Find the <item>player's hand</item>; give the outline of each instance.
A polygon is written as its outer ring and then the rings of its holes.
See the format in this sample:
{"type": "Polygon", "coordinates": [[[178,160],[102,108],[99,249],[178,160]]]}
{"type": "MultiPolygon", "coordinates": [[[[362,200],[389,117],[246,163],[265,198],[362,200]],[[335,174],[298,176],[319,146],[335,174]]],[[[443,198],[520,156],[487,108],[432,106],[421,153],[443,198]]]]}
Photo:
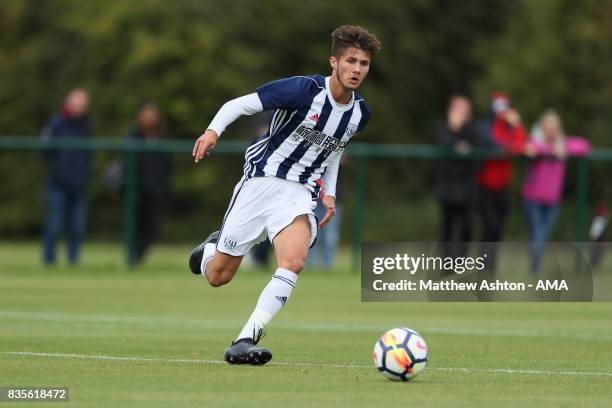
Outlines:
{"type": "Polygon", "coordinates": [[[210,129],[207,129],[204,134],[202,134],[196,141],[192,153],[195,163],[196,163],[206,155],[210,155],[210,151],[214,148],[218,140],[218,136],[216,132],[210,129]]]}
{"type": "Polygon", "coordinates": [[[322,202],[327,210],[325,215],[319,224],[319,228],[325,227],[329,222],[336,212],[335,205],[335,197],[327,195],[322,196],[322,202]]]}

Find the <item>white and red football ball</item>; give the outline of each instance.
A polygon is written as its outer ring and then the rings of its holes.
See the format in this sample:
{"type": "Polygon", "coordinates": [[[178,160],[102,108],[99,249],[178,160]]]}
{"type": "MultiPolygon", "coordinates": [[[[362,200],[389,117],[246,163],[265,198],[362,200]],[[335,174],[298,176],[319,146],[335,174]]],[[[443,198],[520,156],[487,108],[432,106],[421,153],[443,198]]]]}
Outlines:
{"type": "Polygon", "coordinates": [[[386,332],[379,338],[374,347],[373,357],[373,361],[378,370],[389,379],[397,381],[408,381],[412,379],[422,372],[426,365],[428,355],[428,351],[426,343],[422,337],[415,331],[411,329],[402,327],[392,329],[386,332]]]}

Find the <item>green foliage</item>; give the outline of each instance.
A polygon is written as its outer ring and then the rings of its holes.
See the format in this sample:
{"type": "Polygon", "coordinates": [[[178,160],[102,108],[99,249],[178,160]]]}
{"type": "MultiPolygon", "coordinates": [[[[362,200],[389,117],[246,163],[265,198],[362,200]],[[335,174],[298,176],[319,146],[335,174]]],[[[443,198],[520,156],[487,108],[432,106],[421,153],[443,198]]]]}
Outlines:
{"type": "MultiPolygon", "coordinates": [[[[353,0],[293,2],[283,0],[222,2],[210,0],[142,0],[138,1],[100,0],[4,0],[0,4],[0,134],[36,134],[70,88],[80,84],[92,91],[92,112],[97,137],[122,136],[132,126],[137,105],[146,98],[159,102],[165,114],[168,136],[193,139],[198,136],[221,104],[231,98],[248,93],[266,81],[297,74],[329,73],[330,31],[345,23],[367,26],[384,44],[361,91],[374,109],[373,119],[360,141],[400,143],[432,143],[431,124],[443,115],[446,99],[452,92],[470,93],[479,103],[481,116],[486,113],[488,95],[492,89],[509,90],[528,123],[545,107],[554,106],[564,115],[569,133],[583,133],[602,146],[611,126],[606,114],[611,108],[612,81],[610,77],[611,2],[556,0],[512,2],[488,0],[445,1],[434,0],[370,2],[353,0]]],[[[178,156],[172,217],[187,225],[203,218],[192,203],[212,204],[217,219],[228,197],[221,194],[239,177],[239,166],[232,165],[235,172],[193,170],[188,156],[178,156]]],[[[25,171],[0,192],[6,199],[0,212],[0,226],[13,226],[36,224],[40,207],[40,176],[32,169],[25,171]]],[[[387,179],[402,180],[391,194],[406,200],[419,194],[425,203],[431,193],[432,165],[422,167],[427,171],[416,174],[406,164],[381,164],[370,177],[375,197],[388,194],[387,179]]],[[[97,181],[105,166],[105,157],[97,157],[97,177],[91,192],[93,227],[100,232],[108,223],[98,215],[112,198],[97,181]]],[[[244,119],[231,128],[225,137],[252,138],[252,130],[244,119]]],[[[20,167],[19,158],[3,155],[2,174],[11,174],[20,167]]],[[[115,205],[104,217],[120,220],[120,205],[115,205]]],[[[186,232],[177,222],[168,228],[182,235],[186,232]]]]}
{"type": "Polygon", "coordinates": [[[176,1],[150,0],[135,2],[93,0],[85,2],[77,0],[47,1],[9,0],[0,5],[2,36],[0,44],[0,74],[4,80],[0,88],[0,101],[8,107],[0,112],[0,129],[4,132],[35,133],[69,88],[81,83],[93,93],[93,114],[96,119],[98,133],[102,135],[122,133],[130,123],[137,105],[144,97],[159,100],[167,114],[170,134],[181,137],[195,137],[225,99],[252,91],[259,84],[279,77],[329,71],[330,32],[341,23],[363,24],[377,34],[383,42],[383,52],[376,58],[370,78],[363,90],[377,112],[369,133],[387,141],[407,142],[427,139],[428,121],[438,115],[448,93],[456,89],[466,89],[480,68],[471,61],[468,51],[476,38],[485,38],[498,30],[503,19],[503,7],[494,2],[473,0],[463,4],[442,2],[386,2],[382,3],[343,1],[336,2],[238,1],[227,7],[215,1],[176,1]]]}
{"type": "Polygon", "coordinates": [[[612,129],[608,115],[612,108],[612,31],[609,24],[612,17],[612,2],[591,0],[577,2],[569,0],[544,0],[540,1],[523,1],[517,13],[509,19],[506,30],[497,41],[482,45],[478,50],[478,58],[486,68],[486,73],[475,85],[476,93],[483,104],[490,89],[502,89],[511,93],[517,107],[530,123],[546,108],[553,107],[563,116],[567,133],[585,135],[598,146],[611,146],[609,138],[612,129]]]}

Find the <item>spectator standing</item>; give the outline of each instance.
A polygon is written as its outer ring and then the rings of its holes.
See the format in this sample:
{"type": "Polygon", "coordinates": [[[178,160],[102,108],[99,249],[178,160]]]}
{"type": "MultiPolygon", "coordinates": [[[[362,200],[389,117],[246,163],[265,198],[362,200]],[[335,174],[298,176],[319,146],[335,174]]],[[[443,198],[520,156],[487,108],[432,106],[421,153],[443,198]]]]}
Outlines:
{"type": "MultiPolygon", "coordinates": [[[[481,241],[486,243],[482,251],[487,254],[486,270],[493,275],[496,265],[497,243],[502,240],[504,226],[509,210],[509,188],[512,178],[513,165],[510,157],[486,159],[476,176],[479,193],[479,208],[482,219],[482,234],[481,241]]],[[[510,154],[523,154],[527,137],[519,113],[511,107],[511,102],[507,94],[499,92],[492,93],[491,103],[492,115],[490,119],[479,124],[478,128],[480,136],[489,145],[498,147],[510,154]]]]}
{"type": "MultiPolygon", "coordinates": [[[[86,191],[91,172],[91,152],[83,150],[60,150],[45,150],[44,157],[46,174],[45,181],[45,194],[46,218],[43,235],[43,262],[49,266],[56,262],[56,244],[64,226],[66,229],[69,264],[76,264],[78,260],[81,242],[85,232],[86,222],[86,191]]],[[[42,137],[48,139],[71,138],[90,139],[92,131],[92,124],[89,117],[90,97],[88,92],[80,87],[69,92],[59,113],[53,115],[42,132],[42,137]]]]}
{"type": "Polygon", "coordinates": [[[531,270],[533,274],[538,274],[545,245],[558,216],[565,176],[565,159],[569,156],[581,156],[590,153],[590,145],[584,138],[576,137],[565,137],[561,120],[558,114],[552,110],[547,110],[541,115],[532,132],[531,139],[527,145],[526,154],[531,159],[522,188],[525,215],[528,222],[531,259],[531,270]]]}
{"type": "MultiPolygon", "coordinates": [[[[137,219],[135,233],[135,263],[140,263],[148,250],[157,237],[164,218],[171,185],[172,164],[170,155],[166,152],[150,151],[137,153],[137,219]]],[[[147,143],[155,143],[163,136],[162,115],[159,106],[152,102],[145,102],[140,107],[137,114],[136,126],[129,136],[138,139],[143,140],[147,143]]]]}
{"type": "MultiPolygon", "coordinates": [[[[437,192],[440,202],[441,214],[441,222],[440,241],[447,244],[454,241],[453,232],[455,225],[459,225],[458,245],[447,246],[446,255],[451,256],[466,256],[469,243],[472,237],[473,217],[473,200],[476,188],[474,179],[478,164],[472,159],[445,158],[438,161],[438,169],[437,192]]],[[[438,125],[435,132],[435,137],[438,144],[445,147],[452,148],[457,154],[467,154],[477,143],[477,135],[471,123],[472,113],[472,102],[464,95],[455,95],[450,98],[447,111],[447,117],[445,122],[438,125]]]]}

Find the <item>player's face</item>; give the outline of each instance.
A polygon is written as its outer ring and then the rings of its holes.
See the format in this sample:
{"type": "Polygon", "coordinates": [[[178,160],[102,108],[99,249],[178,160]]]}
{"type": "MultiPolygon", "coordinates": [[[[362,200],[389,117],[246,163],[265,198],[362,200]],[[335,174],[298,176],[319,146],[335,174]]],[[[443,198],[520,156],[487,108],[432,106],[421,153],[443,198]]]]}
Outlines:
{"type": "Polygon", "coordinates": [[[347,48],[339,57],[331,56],[330,60],[333,70],[333,75],[335,75],[344,88],[351,90],[354,90],[358,88],[363,80],[366,76],[369,70],[370,62],[370,57],[368,53],[358,48],[347,48]]]}

